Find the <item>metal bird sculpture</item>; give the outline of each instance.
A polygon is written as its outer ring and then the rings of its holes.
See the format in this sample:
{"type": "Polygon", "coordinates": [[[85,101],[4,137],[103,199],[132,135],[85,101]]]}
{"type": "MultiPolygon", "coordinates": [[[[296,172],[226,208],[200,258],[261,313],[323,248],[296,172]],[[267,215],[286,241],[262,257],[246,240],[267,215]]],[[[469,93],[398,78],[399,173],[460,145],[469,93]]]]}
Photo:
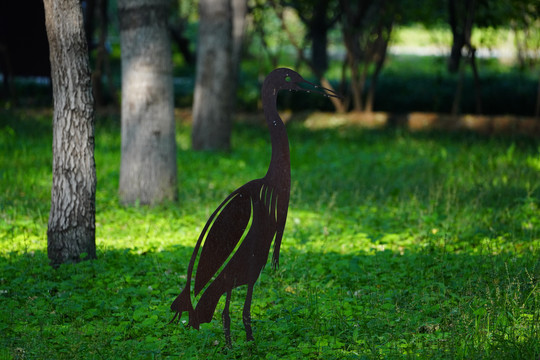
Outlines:
{"type": "Polygon", "coordinates": [[[226,300],[222,316],[225,337],[227,345],[231,346],[229,306],[233,289],[247,284],[247,293],[243,310],[243,319],[247,340],[254,340],[251,325],[251,316],[250,311],[254,285],[267,261],[272,242],[274,243],[272,265],[278,267],[280,248],[287,216],[291,184],[289,144],[285,126],[278,114],[276,101],[279,90],[294,90],[320,93],[326,96],[338,96],[333,91],[315,85],[303,79],[298,73],[286,68],[280,68],[271,72],[266,78],[262,87],[262,97],[263,109],[270,134],[272,150],[270,165],[266,174],[263,178],[252,180],[234,191],[222,202],[209,218],[198,239],[188,266],[187,283],[170,307],[175,314],[171,322],[180,318],[183,312],[188,312],[190,326],[198,330],[201,323],[207,323],[211,321],[219,299],[226,293],[226,300]],[[307,89],[301,85],[312,87],[307,89]]]}

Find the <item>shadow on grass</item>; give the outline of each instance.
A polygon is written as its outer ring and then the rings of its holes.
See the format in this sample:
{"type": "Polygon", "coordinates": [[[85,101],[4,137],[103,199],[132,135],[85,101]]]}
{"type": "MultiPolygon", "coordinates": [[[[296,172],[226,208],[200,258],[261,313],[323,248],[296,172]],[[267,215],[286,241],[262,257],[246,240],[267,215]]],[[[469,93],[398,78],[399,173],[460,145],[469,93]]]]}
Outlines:
{"type": "Polygon", "coordinates": [[[533,239],[538,236],[538,223],[534,214],[540,206],[540,188],[536,182],[540,169],[526,165],[538,156],[538,143],[530,138],[517,143],[509,138],[487,138],[473,134],[417,134],[405,132],[399,129],[389,130],[364,130],[345,128],[313,131],[292,125],[290,129],[293,182],[291,207],[308,211],[347,213],[357,217],[361,223],[368,214],[364,208],[379,208],[376,213],[379,223],[392,223],[397,221],[402,228],[414,227],[423,218],[430,217],[439,228],[443,225],[459,228],[481,227],[497,229],[492,235],[496,236],[511,233],[525,239],[533,239]]]}
{"type": "Polygon", "coordinates": [[[2,344],[12,354],[23,350],[26,357],[85,358],[118,358],[184,356],[226,358],[241,356],[264,357],[270,352],[279,358],[298,357],[334,359],[360,356],[365,358],[400,357],[414,354],[436,358],[507,357],[512,359],[535,358],[540,354],[538,311],[540,264],[531,257],[453,254],[436,251],[417,252],[406,249],[401,253],[374,250],[346,253],[304,251],[289,245],[282,253],[281,267],[276,271],[265,268],[255,290],[253,312],[256,346],[245,345],[241,314],[245,289],[240,288],[234,291],[232,306],[234,349],[223,351],[219,304],[213,321],[199,331],[167,323],[170,319],[169,305],[183,285],[187,263],[192,249],[188,247],[174,247],[159,251],[148,249],[101,249],[98,259],[52,269],[47,264],[46,254],[40,251],[2,256],[2,292],[0,296],[2,344]]]}

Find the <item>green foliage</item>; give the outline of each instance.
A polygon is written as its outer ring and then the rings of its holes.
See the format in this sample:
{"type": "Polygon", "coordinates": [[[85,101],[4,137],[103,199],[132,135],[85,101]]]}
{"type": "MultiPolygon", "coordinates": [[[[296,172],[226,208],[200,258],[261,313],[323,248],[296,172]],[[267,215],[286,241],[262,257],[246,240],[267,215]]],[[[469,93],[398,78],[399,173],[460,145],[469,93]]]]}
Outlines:
{"type": "MultiPolygon", "coordinates": [[[[375,110],[402,113],[418,111],[450,113],[452,103],[456,89],[458,77],[447,72],[447,58],[436,56],[423,56],[402,55],[389,57],[377,83],[375,102],[375,110]]],[[[533,116],[536,103],[536,97],[538,82],[536,75],[533,71],[520,71],[512,66],[503,65],[495,59],[478,59],[482,88],[481,93],[484,106],[484,114],[496,115],[507,114],[513,114],[523,116],[533,116]]],[[[474,77],[471,69],[467,68],[464,78],[463,95],[461,106],[461,113],[475,113],[474,77]]]]}
{"type": "Polygon", "coordinates": [[[46,257],[46,228],[51,182],[51,114],[2,112],[0,116],[0,290],[0,357],[11,359],[222,359],[243,358],[266,359],[402,359],[417,358],[448,359],[537,359],[540,355],[540,265],[539,206],[540,147],[537,142],[525,139],[482,138],[471,134],[410,134],[397,129],[370,131],[344,127],[315,130],[298,121],[289,124],[293,184],[290,211],[282,249],[281,266],[275,271],[267,265],[256,286],[252,310],[256,343],[245,343],[241,315],[245,288],[235,290],[231,304],[233,349],[224,348],[219,305],[213,323],[203,325],[200,331],[169,323],[171,302],[184,284],[186,269],[195,241],[209,214],[229,192],[246,181],[265,173],[270,153],[266,128],[253,125],[236,125],[231,153],[196,153],[189,150],[189,125],[178,124],[180,203],[151,207],[122,208],[117,198],[120,139],[117,118],[99,119],[96,132],[97,194],[97,237],[98,259],[52,269],[46,257]]]}
{"type": "MultiPolygon", "coordinates": [[[[393,113],[428,112],[450,113],[458,79],[457,75],[449,74],[447,70],[447,57],[438,56],[389,55],[376,86],[374,110],[393,113]]],[[[515,66],[501,63],[496,59],[477,59],[482,85],[482,99],[484,106],[484,114],[492,115],[511,114],[522,116],[533,116],[536,103],[536,96],[538,84],[537,73],[533,71],[520,70],[515,66]]],[[[238,99],[241,108],[255,110],[260,96],[259,92],[260,84],[255,81],[260,70],[255,62],[245,60],[238,99]]],[[[283,94],[279,100],[283,107],[297,111],[316,108],[327,111],[333,111],[332,105],[327,99],[293,94],[283,94]]],[[[461,113],[475,113],[474,81],[472,71],[468,67],[465,72],[461,113]]],[[[332,61],[329,72],[339,74],[342,64],[338,61],[332,61]]],[[[317,82],[306,69],[306,79],[317,82]]],[[[289,59],[285,64],[293,67],[293,60],[289,59]]],[[[337,82],[332,81],[337,88],[337,82]]],[[[417,39],[424,39],[423,35],[417,39]]]]}

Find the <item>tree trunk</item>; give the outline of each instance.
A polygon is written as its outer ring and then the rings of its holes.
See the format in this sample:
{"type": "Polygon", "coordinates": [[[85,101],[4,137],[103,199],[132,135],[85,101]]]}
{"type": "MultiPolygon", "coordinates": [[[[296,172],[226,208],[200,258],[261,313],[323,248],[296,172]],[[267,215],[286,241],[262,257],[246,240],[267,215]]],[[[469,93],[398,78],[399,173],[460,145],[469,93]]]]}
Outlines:
{"type": "Polygon", "coordinates": [[[124,204],[140,203],[153,205],[164,201],[177,199],[177,173],[171,49],[168,32],[167,20],[168,0],[142,0],[136,1],[122,0],[117,3],[120,21],[122,76],[122,104],[121,108],[122,138],[120,180],[119,189],[120,201],[124,204]]]}
{"type": "Polygon", "coordinates": [[[476,110],[477,114],[482,114],[482,108],[481,83],[477,66],[476,61],[476,48],[472,44],[471,39],[474,20],[475,15],[476,1],[474,0],[469,0],[466,2],[467,12],[465,28],[465,34],[466,46],[468,50],[468,55],[473,73],[474,78],[475,96],[476,110]]]}
{"type": "Polygon", "coordinates": [[[91,19],[91,24],[86,26],[88,44],[91,50],[96,50],[95,62],[92,75],[93,93],[96,105],[98,108],[107,104],[115,101],[114,94],[114,86],[111,78],[109,56],[106,45],[108,34],[108,16],[107,12],[108,4],[108,0],[93,0],[88,2],[88,7],[86,11],[87,15],[86,22],[91,19]],[[97,43],[91,44],[93,37],[92,35],[97,28],[99,35],[97,43]],[[103,81],[104,74],[107,79],[107,89],[105,89],[103,81]],[[89,28],[92,33],[88,34],[89,28]]]}
{"type": "Polygon", "coordinates": [[[233,41],[232,46],[232,64],[236,71],[238,70],[241,59],[243,47],[246,19],[248,8],[247,4],[247,0],[231,0],[231,8],[233,21],[232,22],[232,37],[233,41]]]}
{"type": "MultiPolygon", "coordinates": [[[[333,87],[324,75],[328,67],[327,40],[328,31],[335,23],[339,18],[341,14],[335,15],[333,19],[328,19],[329,5],[329,0],[320,0],[314,4],[298,2],[293,4],[288,5],[296,9],[297,14],[307,28],[308,32],[307,36],[311,41],[311,59],[307,59],[304,53],[304,47],[295,40],[295,36],[285,20],[283,8],[275,1],[270,2],[281,22],[281,27],[286,33],[290,43],[295,47],[297,54],[297,62],[305,64],[309,66],[323,87],[333,90],[333,87]],[[310,17],[304,14],[313,10],[310,17]],[[306,5],[309,7],[308,12],[302,5],[306,5]]],[[[346,103],[339,98],[329,97],[337,113],[344,113],[346,110],[346,103]]]]}
{"type": "Polygon", "coordinates": [[[540,79],[539,77],[537,91],[536,105],[535,110],[535,115],[534,115],[538,120],[540,117],[540,79]]]}
{"type": "Polygon", "coordinates": [[[344,34],[345,41],[345,45],[347,50],[346,58],[346,62],[351,72],[350,81],[351,91],[353,106],[353,110],[358,112],[362,112],[362,98],[363,82],[361,86],[360,83],[361,81],[359,71],[359,65],[357,57],[354,54],[354,46],[352,38],[349,34],[344,34]]]}
{"type": "Polygon", "coordinates": [[[373,28],[380,25],[383,17],[384,2],[376,2],[370,1],[356,2],[349,0],[340,0],[341,11],[343,15],[342,20],[342,33],[346,50],[347,64],[351,70],[350,84],[354,111],[361,112],[365,109],[363,101],[365,84],[369,71],[370,64],[374,61],[371,55],[376,42],[372,35],[375,35],[373,28]]]}
{"type": "Polygon", "coordinates": [[[459,73],[453,100],[451,111],[451,115],[455,117],[461,113],[461,101],[463,89],[464,75],[465,71],[463,67],[464,66],[459,66],[459,73]]]}
{"type": "Polygon", "coordinates": [[[448,66],[449,72],[455,72],[459,71],[459,77],[455,93],[455,96],[452,107],[452,115],[458,115],[461,99],[464,74],[464,70],[460,65],[463,46],[468,50],[468,56],[473,73],[474,78],[476,111],[479,115],[482,111],[481,83],[476,62],[476,50],[471,42],[471,38],[474,21],[476,2],[475,0],[461,0],[463,1],[449,0],[449,22],[453,36],[453,41],[448,66]]]}
{"type": "Polygon", "coordinates": [[[469,50],[470,56],[469,54],[473,74],[475,91],[475,95],[476,113],[480,115],[483,109],[482,102],[482,94],[481,96],[482,90],[481,83],[477,66],[475,52],[476,54],[476,49],[470,45],[469,50]]]}
{"type": "Polygon", "coordinates": [[[313,6],[313,14],[311,20],[308,25],[308,35],[311,40],[311,63],[314,72],[319,79],[323,77],[328,67],[328,59],[327,48],[328,42],[327,38],[329,29],[332,23],[327,20],[329,7],[329,0],[318,0],[313,6]]]}
{"type": "Polygon", "coordinates": [[[235,112],[238,86],[240,65],[242,57],[244,37],[247,12],[248,9],[247,4],[247,0],[231,0],[232,22],[232,43],[231,66],[231,82],[229,85],[229,91],[224,92],[229,96],[230,114],[231,118],[235,112]]]}
{"type": "MultiPolygon", "coordinates": [[[[347,109],[347,104],[346,106],[345,101],[335,97],[329,97],[329,98],[334,106],[337,113],[345,113],[347,109]]],[[[334,91],[334,87],[331,84],[327,79],[326,77],[323,77],[319,79],[322,86],[333,91],[334,91]]]]}
{"type": "Polygon", "coordinates": [[[377,40],[374,45],[374,53],[372,57],[372,61],[375,62],[375,68],[371,76],[371,81],[368,90],[366,98],[364,112],[370,113],[373,111],[375,96],[377,82],[386,58],[388,46],[390,39],[393,26],[393,22],[379,27],[376,33],[377,35],[377,40]]]}
{"type": "Polygon", "coordinates": [[[193,120],[192,147],[196,150],[225,150],[230,148],[231,118],[230,93],[233,80],[232,59],[232,12],[230,0],[200,0],[199,5],[200,20],[199,25],[197,63],[196,79],[193,108],[193,120]]]}
{"type": "Polygon", "coordinates": [[[456,0],[448,0],[448,10],[449,18],[448,20],[452,31],[453,39],[450,56],[448,62],[448,68],[449,72],[453,73],[457,72],[460,68],[461,56],[461,52],[464,45],[465,41],[464,35],[462,29],[458,25],[457,5],[456,0]]]}
{"type": "Polygon", "coordinates": [[[96,258],[95,235],[95,201],[96,177],[94,155],[94,104],[88,60],[88,51],[83,26],[82,11],[78,0],[44,0],[47,33],[50,49],[51,74],[53,89],[54,104],[53,127],[53,179],[51,195],[51,207],[47,231],[48,245],[48,256],[53,267],[68,262],[78,262],[86,253],[86,258],[96,258]]]}

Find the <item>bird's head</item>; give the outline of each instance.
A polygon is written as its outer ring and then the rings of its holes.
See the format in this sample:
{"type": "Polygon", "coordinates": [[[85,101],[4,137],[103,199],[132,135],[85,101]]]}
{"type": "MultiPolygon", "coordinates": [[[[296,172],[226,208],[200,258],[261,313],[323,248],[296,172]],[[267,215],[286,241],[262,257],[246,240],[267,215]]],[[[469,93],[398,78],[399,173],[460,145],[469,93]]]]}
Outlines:
{"type": "Polygon", "coordinates": [[[304,79],[296,72],[287,68],[277,68],[268,75],[267,80],[272,83],[274,89],[278,91],[282,90],[312,92],[321,94],[325,96],[342,98],[341,96],[331,90],[312,83],[304,79]]]}

